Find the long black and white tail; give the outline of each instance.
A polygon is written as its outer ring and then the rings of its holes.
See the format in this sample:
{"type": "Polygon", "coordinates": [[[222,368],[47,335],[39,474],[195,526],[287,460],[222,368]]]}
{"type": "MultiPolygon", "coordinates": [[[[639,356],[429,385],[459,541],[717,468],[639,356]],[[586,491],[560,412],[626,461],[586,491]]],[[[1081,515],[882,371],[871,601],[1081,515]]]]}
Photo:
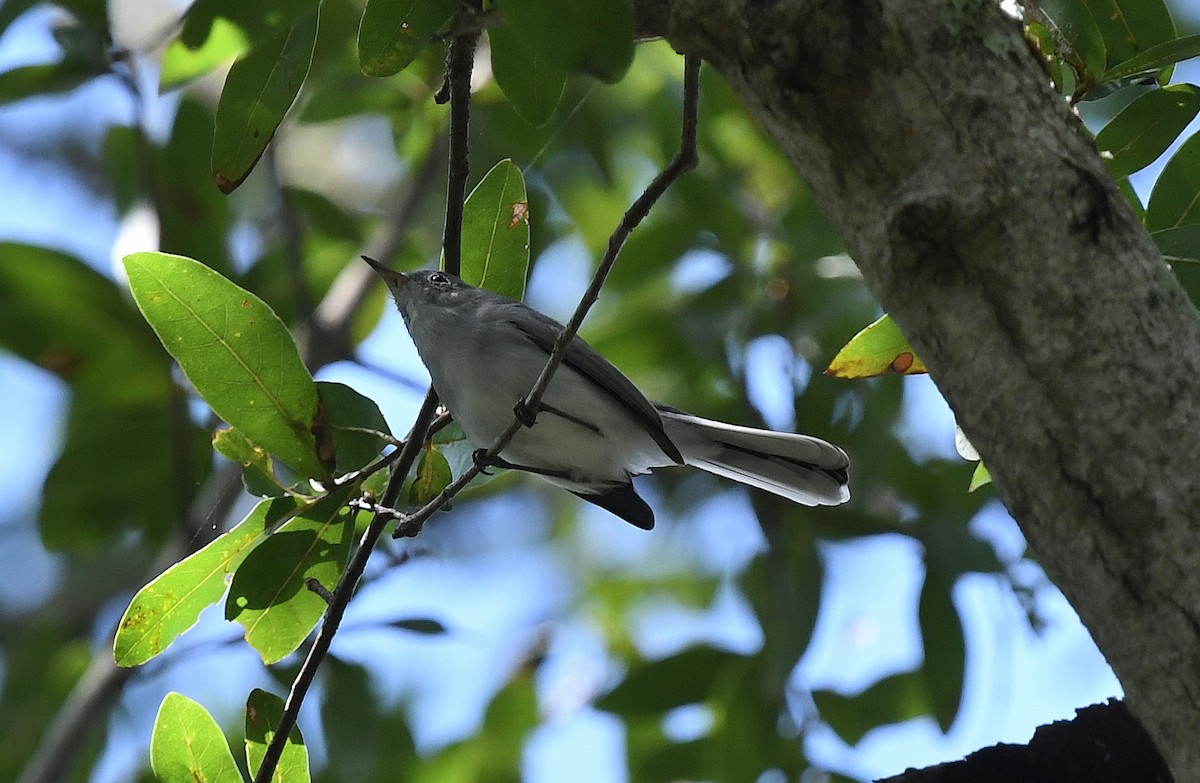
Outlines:
{"type": "Polygon", "coordinates": [[[682,453],[686,464],[747,485],[762,489],[804,505],[836,505],[849,500],[848,477],[849,459],[841,448],[815,437],[743,427],[700,418],[666,406],[658,406],[666,432],[682,453]]]}

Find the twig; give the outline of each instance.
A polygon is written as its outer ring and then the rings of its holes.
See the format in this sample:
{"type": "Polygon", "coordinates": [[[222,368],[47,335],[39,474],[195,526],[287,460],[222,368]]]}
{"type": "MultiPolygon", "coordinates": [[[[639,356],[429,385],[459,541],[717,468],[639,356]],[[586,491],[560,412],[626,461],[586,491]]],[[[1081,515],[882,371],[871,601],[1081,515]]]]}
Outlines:
{"type": "MultiPolygon", "coordinates": [[[[480,33],[475,25],[466,25],[467,33],[452,38],[446,62],[446,83],[449,88],[450,109],[448,182],[443,244],[445,270],[457,276],[461,273],[461,241],[463,214],[469,168],[470,85],[475,53],[480,33]]],[[[462,8],[459,13],[473,16],[478,13],[479,0],[462,8]]]]}
{"type": "MultiPolygon", "coordinates": [[[[274,736],[254,777],[254,783],[267,783],[271,780],[307,693],[340,625],[347,607],[381,535],[394,516],[386,510],[376,513],[328,602],[325,618],[294,681],[274,736]]],[[[449,86],[451,106],[448,188],[443,244],[446,270],[458,275],[461,268],[461,232],[467,179],[469,175],[468,142],[471,74],[479,31],[475,31],[452,39],[447,60],[447,82],[449,86]]],[[[396,466],[381,502],[385,510],[394,507],[407,475],[411,470],[434,422],[438,404],[436,392],[431,387],[396,462],[396,466]]],[[[465,7],[463,13],[473,13],[465,7]]]]}
{"type": "MultiPolygon", "coordinates": [[[[528,395],[521,402],[526,410],[536,412],[553,375],[564,360],[566,352],[590,309],[598,299],[599,294],[624,244],[632,232],[645,218],[652,207],[675,181],[698,163],[697,141],[700,59],[689,54],[685,58],[684,103],[680,148],[675,156],[634,202],[610,237],[606,252],[572,317],[558,338],[547,362],[528,395]]],[[[393,537],[415,536],[430,516],[443,506],[469,483],[482,469],[480,463],[498,455],[524,425],[515,415],[513,420],[487,451],[485,460],[478,461],[422,508],[400,519],[393,537]]]]}

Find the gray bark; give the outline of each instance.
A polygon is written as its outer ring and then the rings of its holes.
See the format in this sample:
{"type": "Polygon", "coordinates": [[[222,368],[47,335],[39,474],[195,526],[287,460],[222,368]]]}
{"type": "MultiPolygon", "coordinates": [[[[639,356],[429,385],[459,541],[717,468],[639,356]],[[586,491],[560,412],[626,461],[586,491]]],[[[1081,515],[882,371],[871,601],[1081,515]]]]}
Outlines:
{"type": "Polygon", "coordinates": [[[642,32],[662,34],[681,52],[699,54],[720,72],[785,151],[847,243],[874,295],[908,336],[991,471],[998,491],[1049,575],[1071,601],[1119,677],[1131,709],[1145,725],[1179,781],[1200,780],[1200,486],[1200,318],[1117,190],[1011,20],[989,0],[857,0],[638,0],[642,32]]]}

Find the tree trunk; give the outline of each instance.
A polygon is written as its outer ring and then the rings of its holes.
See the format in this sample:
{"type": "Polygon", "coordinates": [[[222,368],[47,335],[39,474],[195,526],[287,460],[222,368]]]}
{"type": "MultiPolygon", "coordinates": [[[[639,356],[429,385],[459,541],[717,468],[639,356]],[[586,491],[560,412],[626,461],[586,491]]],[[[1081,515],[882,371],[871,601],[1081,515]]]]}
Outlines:
{"type": "Polygon", "coordinates": [[[662,34],[680,51],[700,55],[721,73],[786,152],[842,235],[874,295],[906,333],[991,471],[995,486],[1049,575],[1071,601],[1122,682],[1130,708],[1146,727],[1179,781],[1200,780],[1200,539],[1192,522],[1200,518],[1200,318],[1124,200],[1013,22],[990,0],[916,0],[825,2],[818,0],[637,0],[642,32],[662,34]]]}

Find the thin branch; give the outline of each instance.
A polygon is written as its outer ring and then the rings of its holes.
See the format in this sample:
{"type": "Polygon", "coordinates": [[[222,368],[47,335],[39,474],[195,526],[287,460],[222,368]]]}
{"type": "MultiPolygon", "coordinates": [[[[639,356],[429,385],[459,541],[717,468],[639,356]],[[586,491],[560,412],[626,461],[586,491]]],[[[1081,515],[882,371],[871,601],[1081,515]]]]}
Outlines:
{"type": "MultiPolygon", "coordinates": [[[[329,605],[322,625],[293,683],[278,725],[254,779],[255,783],[267,783],[271,780],[307,693],[331,645],[368,561],[385,529],[394,517],[387,510],[376,513],[328,601],[329,605]]],[[[479,31],[472,27],[471,31],[452,39],[448,52],[446,81],[449,86],[451,108],[447,198],[443,245],[446,269],[457,275],[461,268],[461,235],[466,186],[469,174],[468,141],[470,105],[470,82],[479,31]]],[[[391,509],[399,497],[405,478],[411,470],[435,420],[438,403],[436,392],[430,387],[412,428],[396,460],[396,466],[381,502],[383,507],[391,509]]],[[[476,0],[460,12],[473,15],[481,4],[476,0]]]]}
{"type": "MultiPolygon", "coordinates": [[[[547,363],[527,396],[520,403],[527,411],[536,412],[554,374],[565,358],[566,351],[590,309],[598,299],[601,290],[624,244],[632,232],[646,217],[653,206],[676,180],[696,166],[698,161],[697,146],[700,59],[690,55],[685,57],[684,100],[680,148],[675,156],[634,202],[610,237],[606,252],[572,317],[558,337],[547,363]]],[[[420,531],[425,521],[467,485],[482,469],[478,461],[417,512],[401,517],[393,537],[414,536],[420,531]]],[[[496,457],[524,425],[515,415],[513,420],[487,451],[485,459],[496,457]]]]}
{"type": "MultiPolygon", "coordinates": [[[[466,25],[467,33],[452,38],[446,62],[446,79],[450,100],[449,157],[446,214],[443,239],[444,269],[457,276],[461,271],[461,241],[463,214],[469,168],[469,134],[471,77],[476,49],[480,33],[476,25],[466,25]]],[[[476,15],[480,4],[477,0],[470,5],[464,5],[459,15],[476,15]]]]}

